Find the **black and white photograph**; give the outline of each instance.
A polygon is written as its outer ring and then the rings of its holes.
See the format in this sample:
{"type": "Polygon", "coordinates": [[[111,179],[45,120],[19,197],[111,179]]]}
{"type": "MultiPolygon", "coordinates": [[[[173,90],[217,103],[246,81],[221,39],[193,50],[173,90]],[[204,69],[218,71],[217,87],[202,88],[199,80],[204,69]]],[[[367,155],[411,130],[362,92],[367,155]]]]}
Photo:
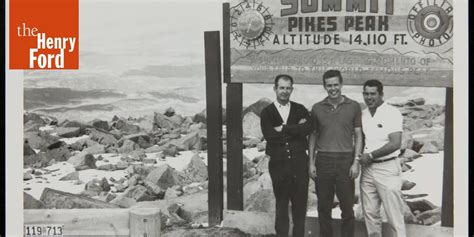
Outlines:
{"type": "MultiPolygon", "coordinates": [[[[5,171],[6,187],[6,236],[303,236],[344,237],[467,236],[468,171],[467,58],[467,1],[457,0],[201,0],[79,0],[78,69],[14,69],[6,65],[5,171]]],[[[18,0],[8,0],[6,4],[6,59],[9,60],[10,20],[9,4],[18,0]]]]}

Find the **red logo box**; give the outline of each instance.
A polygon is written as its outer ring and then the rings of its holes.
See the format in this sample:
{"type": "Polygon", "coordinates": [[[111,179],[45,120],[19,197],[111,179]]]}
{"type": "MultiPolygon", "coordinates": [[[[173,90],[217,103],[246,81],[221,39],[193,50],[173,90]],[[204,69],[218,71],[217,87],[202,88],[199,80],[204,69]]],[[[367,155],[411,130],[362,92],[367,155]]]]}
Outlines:
{"type": "Polygon", "coordinates": [[[10,0],[9,47],[10,53],[9,58],[10,62],[9,69],[79,69],[79,4],[78,0],[10,0]]]}

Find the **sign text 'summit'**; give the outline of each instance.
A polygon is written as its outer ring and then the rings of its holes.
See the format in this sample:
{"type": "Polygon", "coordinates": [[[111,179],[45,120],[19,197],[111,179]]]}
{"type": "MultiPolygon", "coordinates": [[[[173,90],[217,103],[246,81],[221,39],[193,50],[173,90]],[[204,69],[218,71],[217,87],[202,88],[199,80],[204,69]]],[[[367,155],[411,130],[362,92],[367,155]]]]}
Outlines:
{"type": "MultiPolygon", "coordinates": [[[[342,0],[281,0],[281,4],[290,8],[281,9],[281,17],[286,16],[298,14],[298,12],[302,13],[327,12],[331,11],[335,12],[339,12],[343,10],[342,0]]],[[[379,13],[379,9],[378,0],[346,0],[345,9],[346,12],[354,12],[367,13],[367,3],[369,4],[368,9],[369,13],[379,13]]],[[[394,0],[385,0],[385,14],[389,15],[393,15],[394,4],[394,0]]]]}

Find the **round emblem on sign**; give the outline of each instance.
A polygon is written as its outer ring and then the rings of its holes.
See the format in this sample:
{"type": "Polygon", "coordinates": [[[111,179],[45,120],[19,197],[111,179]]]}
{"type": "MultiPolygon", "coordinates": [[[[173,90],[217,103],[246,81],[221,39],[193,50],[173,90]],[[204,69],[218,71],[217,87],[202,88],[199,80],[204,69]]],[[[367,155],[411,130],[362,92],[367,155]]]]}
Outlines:
{"type": "Polygon", "coordinates": [[[260,2],[253,0],[245,0],[230,8],[230,31],[232,38],[245,48],[255,48],[262,45],[269,39],[269,35],[272,33],[271,28],[273,24],[272,17],[267,7],[266,7],[260,2]]]}
{"type": "Polygon", "coordinates": [[[453,6],[447,1],[445,0],[441,3],[436,3],[436,1],[430,3],[430,1],[424,2],[419,1],[412,7],[408,15],[408,23],[407,25],[410,36],[420,45],[434,47],[442,45],[451,39],[453,34],[453,15],[452,17],[453,6]]]}

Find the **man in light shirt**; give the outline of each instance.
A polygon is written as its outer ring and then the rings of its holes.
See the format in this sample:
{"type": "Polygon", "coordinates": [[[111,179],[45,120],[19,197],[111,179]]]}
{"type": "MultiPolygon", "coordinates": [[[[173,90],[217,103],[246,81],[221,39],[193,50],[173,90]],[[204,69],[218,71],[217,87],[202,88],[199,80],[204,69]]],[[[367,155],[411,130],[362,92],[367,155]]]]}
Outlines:
{"type": "Polygon", "coordinates": [[[289,100],[293,90],[293,78],[288,75],[278,75],[275,79],[273,88],[276,96],[276,101],[262,110],[261,117],[261,127],[263,135],[267,142],[266,149],[266,154],[270,156],[269,165],[269,170],[276,202],[275,224],[276,236],[289,236],[289,204],[291,201],[291,207],[293,224],[292,236],[297,237],[304,236],[308,189],[309,178],[308,173],[308,158],[307,151],[308,145],[306,137],[311,132],[311,125],[308,110],[302,105],[289,100]]]}
{"type": "Polygon", "coordinates": [[[377,80],[368,80],[363,87],[363,96],[367,107],[362,113],[362,125],[365,138],[365,147],[364,152],[360,157],[360,162],[362,165],[362,172],[360,184],[361,190],[361,199],[365,222],[369,237],[378,237],[382,236],[382,220],[380,214],[381,205],[383,205],[389,223],[393,232],[393,236],[402,237],[406,237],[406,232],[403,213],[403,202],[401,191],[402,184],[400,163],[397,157],[401,144],[403,118],[399,110],[383,101],[383,84],[377,80]]]}

